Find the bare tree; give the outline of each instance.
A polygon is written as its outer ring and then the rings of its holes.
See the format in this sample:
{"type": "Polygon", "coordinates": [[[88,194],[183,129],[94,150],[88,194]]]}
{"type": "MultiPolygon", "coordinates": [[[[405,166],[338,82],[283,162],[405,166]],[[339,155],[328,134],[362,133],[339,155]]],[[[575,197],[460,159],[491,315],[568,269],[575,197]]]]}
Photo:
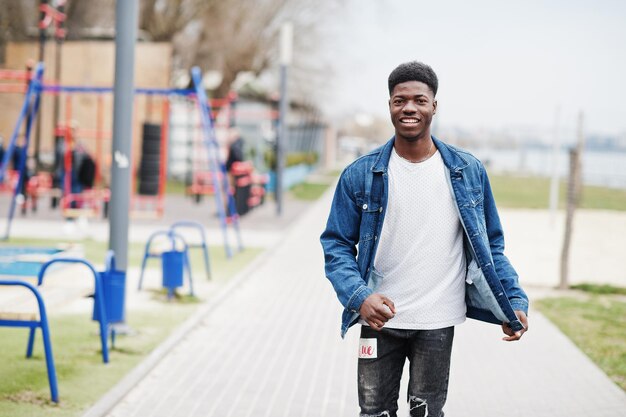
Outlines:
{"type": "Polygon", "coordinates": [[[171,0],[167,1],[157,0],[142,0],[140,6],[140,18],[139,27],[155,41],[172,41],[177,34],[183,31],[202,13],[208,12],[221,2],[214,0],[171,0]]]}
{"type": "Polygon", "coordinates": [[[86,37],[109,37],[114,35],[115,15],[115,0],[67,0],[66,13],[67,18],[66,22],[67,34],[67,38],[70,40],[84,39],[86,37]]]}
{"type": "MultiPolygon", "coordinates": [[[[217,96],[225,95],[240,72],[250,71],[257,75],[277,66],[278,48],[278,36],[281,24],[289,19],[295,26],[295,52],[291,75],[291,92],[293,98],[306,97],[309,102],[316,91],[321,91],[315,80],[323,81],[330,68],[329,63],[321,61],[315,53],[325,15],[341,4],[343,0],[326,0],[315,2],[300,0],[140,0],[140,17],[139,28],[143,37],[156,41],[172,42],[174,46],[174,67],[181,69],[187,69],[196,64],[204,70],[217,70],[223,74],[222,83],[213,93],[217,96]]],[[[67,19],[66,24],[68,39],[78,39],[113,36],[114,24],[115,0],[68,0],[66,8],[67,19]]],[[[0,8],[0,52],[7,40],[25,39],[29,35],[35,35],[39,0],[0,0],[7,5],[0,8]]]]}
{"type": "MultiPolygon", "coordinates": [[[[278,59],[278,37],[281,24],[286,21],[291,21],[295,28],[294,47],[295,51],[291,74],[292,97],[297,99],[306,97],[308,102],[316,91],[320,91],[317,81],[322,81],[330,71],[330,63],[322,61],[317,53],[324,18],[342,3],[338,0],[327,0],[320,2],[309,2],[305,0],[263,0],[255,2],[244,0],[232,0],[227,3],[222,3],[206,11],[201,18],[201,25],[203,29],[196,38],[196,47],[191,50],[195,53],[185,56],[179,64],[183,67],[198,65],[205,69],[215,69],[223,74],[222,84],[213,92],[218,96],[224,95],[240,71],[250,71],[258,75],[272,67],[276,70],[278,59]]],[[[189,45],[189,38],[182,41],[189,45]]]]}
{"type": "Polygon", "coordinates": [[[33,1],[11,0],[2,0],[0,7],[0,62],[4,62],[6,43],[10,41],[20,41],[28,38],[28,27],[36,23],[36,18],[33,13],[29,20],[28,13],[33,9],[32,5],[33,1]]]}

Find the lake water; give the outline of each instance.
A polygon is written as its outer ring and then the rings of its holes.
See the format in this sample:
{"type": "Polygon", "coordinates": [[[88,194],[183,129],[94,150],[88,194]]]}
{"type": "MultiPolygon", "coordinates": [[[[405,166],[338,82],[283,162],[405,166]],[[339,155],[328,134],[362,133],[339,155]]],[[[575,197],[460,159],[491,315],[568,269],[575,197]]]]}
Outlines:
{"type": "MultiPolygon", "coordinates": [[[[481,149],[468,149],[485,164],[490,172],[499,173],[511,173],[529,175],[534,175],[550,177],[553,171],[553,158],[552,151],[548,149],[499,149],[479,148],[481,149]]],[[[591,151],[585,150],[582,161],[583,180],[584,184],[604,186],[615,188],[626,189],[626,152],[591,151]]],[[[569,171],[569,155],[567,150],[563,150],[558,153],[557,166],[560,178],[566,178],[569,171]]]]}

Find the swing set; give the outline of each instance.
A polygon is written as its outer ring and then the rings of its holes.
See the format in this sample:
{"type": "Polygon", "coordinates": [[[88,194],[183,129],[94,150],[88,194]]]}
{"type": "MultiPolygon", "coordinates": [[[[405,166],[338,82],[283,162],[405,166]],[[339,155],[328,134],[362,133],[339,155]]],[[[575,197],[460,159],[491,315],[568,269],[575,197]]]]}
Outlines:
{"type": "MultiPolygon", "coordinates": [[[[113,89],[109,87],[68,86],[49,84],[43,81],[44,68],[43,63],[38,63],[31,79],[24,78],[29,83],[20,87],[22,91],[26,88],[24,100],[14,129],[6,146],[4,155],[0,165],[0,185],[13,191],[3,240],[9,238],[16,205],[22,192],[26,180],[28,152],[33,124],[39,111],[42,94],[54,94],[63,96],[65,104],[65,123],[55,129],[56,141],[64,143],[61,208],[65,217],[98,214],[102,205],[105,213],[111,195],[102,175],[103,168],[111,163],[106,160],[105,141],[111,141],[111,132],[104,129],[104,110],[106,97],[112,97],[113,89]],[[82,189],[76,182],[74,164],[76,157],[74,151],[78,144],[77,137],[95,141],[94,175],[92,188],[82,189]],[[96,96],[96,129],[78,129],[72,118],[72,97],[77,94],[96,96]],[[13,172],[8,171],[9,162],[17,148],[20,154],[19,163],[13,172]],[[24,127],[23,144],[20,148],[17,144],[21,128],[24,127]]],[[[149,150],[154,152],[158,147],[158,159],[148,161],[144,158],[140,164],[140,180],[139,189],[152,190],[151,195],[132,195],[131,206],[138,212],[153,212],[155,217],[162,215],[166,172],[169,116],[169,101],[171,97],[181,96],[195,102],[201,118],[203,143],[208,156],[208,167],[211,172],[212,188],[217,191],[213,193],[222,232],[225,250],[228,257],[233,256],[229,241],[228,224],[234,229],[238,250],[243,250],[239,227],[239,221],[224,165],[220,159],[219,145],[216,136],[211,102],[203,89],[200,68],[194,67],[191,72],[194,88],[182,89],[155,89],[135,88],[135,96],[146,96],[147,113],[151,118],[154,113],[154,98],[161,99],[160,113],[162,122],[156,139],[149,150]],[[141,174],[150,171],[151,164],[159,167],[157,182],[143,184],[141,174]]],[[[147,151],[146,138],[144,134],[143,152],[147,151]]],[[[50,186],[51,181],[49,173],[47,178],[45,186],[50,186]]],[[[10,92],[19,92],[18,87],[10,87],[16,90],[10,92]]],[[[136,188],[134,175],[132,189],[136,188]]],[[[19,78],[20,74],[9,74],[19,78]]],[[[144,123],[144,133],[148,128],[144,123]]],[[[135,167],[131,165],[132,173],[135,167]]]]}

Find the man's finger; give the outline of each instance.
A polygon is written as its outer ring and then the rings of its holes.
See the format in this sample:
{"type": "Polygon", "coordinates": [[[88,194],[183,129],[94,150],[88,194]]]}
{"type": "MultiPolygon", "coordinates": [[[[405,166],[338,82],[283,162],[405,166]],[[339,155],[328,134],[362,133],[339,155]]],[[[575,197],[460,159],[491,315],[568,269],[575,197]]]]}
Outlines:
{"type": "Polygon", "coordinates": [[[396,312],[394,302],[389,299],[388,298],[383,296],[383,304],[385,304],[390,309],[391,313],[395,315],[396,312]]]}
{"type": "Polygon", "coordinates": [[[370,315],[369,319],[378,323],[382,324],[388,321],[391,317],[388,317],[384,314],[389,314],[389,311],[385,312],[381,311],[382,312],[377,312],[371,315],[370,315]]]}
{"type": "Polygon", "coordinates": [[[527,317],[524,315],[523,314],[520,318],[520,322],[521,322],[524,328],[524,332],[528,330],[529,329],[527,317]]]}
{"type": "Polygon", "coordinates": [[[504,333],[509,336],[513,336],[515,332],[505,323],[502,325],[502,329],[503,333],[504,333]]]}
{"type": "Polygon", "coordinates": [[[383,325],[376,321],[372,320],[368,322],[373,329],[380,331],[383,326],[383,325]]]}
{"type": "Polygon", "coordinates": [[[513,335],[506,337],[505,337],[501,340],[508,341],[515,341],[519,340],[522,336],[523,332],[519,331],[517,333],[516,331],[513,335]]]}
{"type": "Polygon", "coordinates": [[[384,317],[384,321],[386,321],[394,317],[394,313],[393,312],[386,304],[382,304],[377,310],[377,313],[384,317]]]}

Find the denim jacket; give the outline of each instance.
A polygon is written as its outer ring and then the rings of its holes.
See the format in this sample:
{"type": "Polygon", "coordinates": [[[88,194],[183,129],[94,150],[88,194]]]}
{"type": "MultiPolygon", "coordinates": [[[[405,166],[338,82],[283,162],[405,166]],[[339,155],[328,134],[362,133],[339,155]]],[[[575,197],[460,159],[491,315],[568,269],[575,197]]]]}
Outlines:
{"type": "MultiPolygon", "coordinates": [[[[394,142],[394,137],[383,146],[357,159],[343,171],[336,189],[325,231],[320,235],[325,257],[325,273],[333,286],[344,309],[342,317],[341,336],[344,337],[348,329],[358,321],[360,306],[368,296],[375,292],[382,277],[373,267],[378,241],[384,220],[388,195],[388,165],[394,142]]],[[[449,191],[454,197],[464,232],[464,247],[467,261],[466,288],[467,317],[498,324],[506,321],[515,332],[523,328],[513,310],[528,312],[528,298],[518,282],[518,275],[504,254],[504,241],[503,232],[487,175],[483,165],[472,155],[442,142],[433,137],[433,141],[439,152],[449,173],[448,179],[449,191]]]]}

